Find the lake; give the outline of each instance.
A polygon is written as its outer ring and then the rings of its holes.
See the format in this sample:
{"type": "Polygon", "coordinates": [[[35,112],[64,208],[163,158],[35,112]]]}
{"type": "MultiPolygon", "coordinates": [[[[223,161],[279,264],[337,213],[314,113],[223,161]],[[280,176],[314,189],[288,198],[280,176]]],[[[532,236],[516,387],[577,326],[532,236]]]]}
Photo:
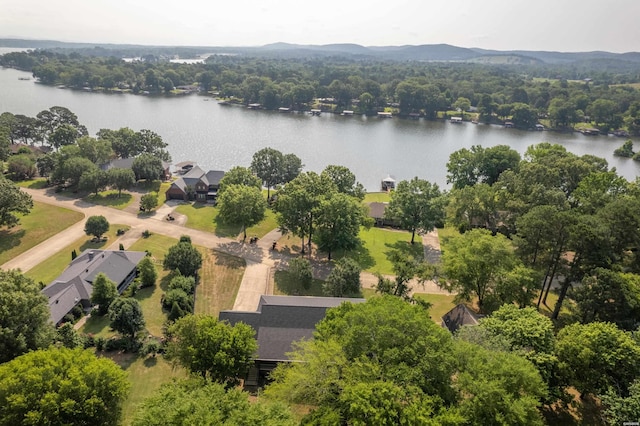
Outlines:
{"type": "Polygon", "coordinates": [[[64,106],[73,111],[93,135],[101,128],[129,127],[135,130],[150,129],[162,136],[175,162],[194,160],[204,169],[226,170],[235,165],[248,166],[254,152],[267,146],[299,156],[305,165],[305,170],[320,171],[330,164],[339,164],[348,167],[370,192],[379,190],[380,180],[390,174],[400,181],[417,176],[446,187],[446,164],[451,152],[478,144],[486,147],[501,144],[508,145],[522,154],[528,146],[545,141],[562,145],[575,154],[592,154],[604,158],[626,178],[633,181],[640,171],[640,162],[613,156],[613,150],[623,144],[624,139],[610,136],[585,136],[578,133],[530,132],[504,128],[500,126],[465,123],[459,124],[437,121],[335,115],[324,113],[319,117],[306,114],[270,112],[220,105],[213,99],[194,95],[179,97],[154,97],[125,94],[105,94],[61,89],[18,79],[31,74],[15,70],[0,68],[0,111],[32,116],[52,106],[64,106]]]}

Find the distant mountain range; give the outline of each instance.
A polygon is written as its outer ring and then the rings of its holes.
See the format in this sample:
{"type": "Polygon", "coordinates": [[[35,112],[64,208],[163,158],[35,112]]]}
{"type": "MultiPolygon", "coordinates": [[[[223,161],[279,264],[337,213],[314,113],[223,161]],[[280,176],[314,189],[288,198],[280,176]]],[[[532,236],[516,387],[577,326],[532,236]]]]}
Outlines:
{"type": "Polygon", "coordinates": [[[56,48],[85,50],[97,48],[116,51],[133,50],[165,51],[169,50],[202,53],[228,53],[289,57],[330,56],[341,56],[354,58],[405,61],[432,61],[507,64],[564,64],[607,60],[640,63],[640,52],[616,53],[602,51],[578,52],[528,51],[522,50],[502,51],[477,48],[464,48],[446,44],[411,45],[397,46],[363,46],[356,44],[303,45],[286,43],[275,43],[257,47],[188,46],[152,46],[121,44],[72,43],[49,40],[35,40],[6,38],[0,40],[0,47],[33,48],[49,49],[56,48]]]}

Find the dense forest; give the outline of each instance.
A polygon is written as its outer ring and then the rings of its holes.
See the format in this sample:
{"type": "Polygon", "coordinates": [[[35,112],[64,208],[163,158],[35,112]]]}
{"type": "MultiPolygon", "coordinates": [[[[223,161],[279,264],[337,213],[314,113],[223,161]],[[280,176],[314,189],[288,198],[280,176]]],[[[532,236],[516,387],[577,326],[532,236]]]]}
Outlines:
{"type": "Polygon", "coordinates": [[[212,93],[230,102],[245,105],[256,103],[267,109],[287,108],[306,110],[317,107],[336,112],[347,110],[373,115],[381,111],[391,111],[402,116],[420,116],[434,118],[457,113],[488,122],[512,121],[516,127],[527,129],[540,122],[549,127],[559,129],[595,127],[604,132],[619,130],[633,134],[640,133],[640,94],[633,84],[640,82],[640,71],[637,63],[618,60],[524,65],[441,62],[400,61],[332,56],[281,57],[219,54],[209,56],[204,63],[192,64],[171,63],[166,55],[148,53],[129,63],[116,56],[88,56],[86,49],[80,52],[61,50],[54,51],[42,50],[9,53],[0,57],[0,65],[31,71],[40,83],[80,89],[151,94],[182,93],[195,87],[204,93],[212,93]]]}

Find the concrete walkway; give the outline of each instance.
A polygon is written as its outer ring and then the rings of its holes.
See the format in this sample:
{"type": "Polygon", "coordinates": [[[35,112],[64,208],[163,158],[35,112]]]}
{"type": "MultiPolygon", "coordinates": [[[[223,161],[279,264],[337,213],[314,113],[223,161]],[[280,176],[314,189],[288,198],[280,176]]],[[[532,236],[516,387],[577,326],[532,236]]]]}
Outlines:
{"type": "MultiPolygon", "coordinates": [[[[136,211],[119,210],[61,196],[50,190],[23,188],[36,201],[70,209],[81,212],[85,215],[84,219],[0,266],[3,269],[21,269],[24,273],[75,241],[85,236],[84,227],[87,217],[94,215],[104,215],[111,224],[129,225],[130,229],[107,247],[111,250],[118,250],[120,243],[127,249],[140,238],[145,230],[178,239],[185,234],[190,236],[194,244],[243,258],[246,262],[246,268],[234,306],[234,310],[253,311],[257,308],[260,295],[273,292],[269,287],[271,269],[285,269],[291,256],[272,249],[273,242],[279,240],[282,235],[279,230],[273,230],[260,239],[257,244],[251,244],[227,238],[219,237],[212,233],[184,227],[183,216],[172,212],[178,204],[170,203],[160,206],[157,211],[150,215],[138,215],[136,211]],[[166,221],[166,216],[170,213],[176,217],[180,216],[180,220],[166,221]]],[[[449,294],[431,282],[425,283],[423,288],[414,281],[414,291],[428,293],[449,294]]],[[[326,262],[312,261],[315,277],[326,278],[331,268],[326,262]]],[[[425,256],[428,249],[439,254],[439,245],[436,232],[434,235],[423,239],[425,246],[425,256]]],[[[361,277],[364,288],[375,288],[378,279],[372,274],[363,272],[361,277]]]]}
{"type": "Polygon", "coordinates": [[[271,268],[269,265],[248,260],[246,266],[242,281],[233,307],[233,311],[256,311],[258,306],[261,295],[268,293],[268,286],[270,278],[270,272],[271,268]]]}

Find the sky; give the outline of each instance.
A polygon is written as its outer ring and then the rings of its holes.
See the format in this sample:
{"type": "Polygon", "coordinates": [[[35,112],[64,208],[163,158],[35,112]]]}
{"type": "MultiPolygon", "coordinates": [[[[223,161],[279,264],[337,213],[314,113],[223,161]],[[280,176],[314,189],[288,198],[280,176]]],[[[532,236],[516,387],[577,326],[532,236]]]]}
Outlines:
{"type": "Polygon", "coordinates": [[[0,0],[0,37],[43,39],[74,42],[204,46],[259,46],[276,42],[307,44],[353,43],[369,46],[412,45],[444,43],[462,47],[476,47],[500,50],[605,51],[616,52],[640,51],[640,0],[460,0],[454,1],[406,0],[327,0],[315,1],[293,0],[185,0],[168,2],[163,0],[0,0]]]}

